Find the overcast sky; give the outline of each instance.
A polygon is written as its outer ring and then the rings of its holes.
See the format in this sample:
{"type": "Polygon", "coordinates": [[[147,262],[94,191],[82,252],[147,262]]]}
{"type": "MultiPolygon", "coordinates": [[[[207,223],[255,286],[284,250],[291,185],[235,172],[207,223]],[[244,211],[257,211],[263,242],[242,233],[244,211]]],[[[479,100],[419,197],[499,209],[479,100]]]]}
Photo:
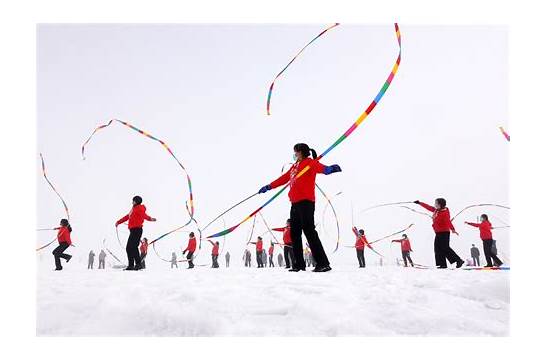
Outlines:
{"type": "MultiPolygon", "coordinates": [[[[145,235],[152,239],[189,219],[183,204],[188,197],[186,179],[177,164],[160,145],[116,123],[98,133],[87,147],[85,162],[81,158],[80,147],[95,128],[113,118],[123,119],[165,141],[189,171],[194,187],[196,219],[203,225],[227,208],[279,176],[282,165],[292,160],[292,145],[304,141],[321,153],[355,121],[381,88],[398,54],[394,25],[342,25],[331,30],[308,48],[276,82],[269,118],[265,109],[268,88],[274,77],[301,48],[329,24],[306,25],[42,25],[38,27],[37,116],[38,148],[44,155],[49,177],[70,206],[75,255],[85,258],[92,247],[97,252],[105,236],[109,247],[120,256],[126,257],[115,240],[114,222],[129,211],[133,195],[142,195],[149,214],[159,221],[145,224],[145,235]]],[[[330,196],[343,191],[333,201],[341,222],[343,245],[353,245],[351,203],[356,226],[366,229],[370,241],[415,223],[409,234],[414,250],[414,261],[433,264],[433,233],[429,219],[393,206],[361,213],[361,209],[381,203],[420,199],[432,204],[435,197],[445,197],[453,214],[469,204],[486,202],[508,205],[508,144],[498,130],[499,124],[510,130],[508,119],[508,60],[507,27],[408,26],[400,24],[402,39],[402,63],[392,85],[371,115],[351,136],[323,159],[323,164],[339,164],[344,172],[328,176],[319,175],[316,180],[330,196]]],[[[36,154],[37,227],[55,226],[65,214],[59,200],[43,179],[36,154]]],[[[343,248],[334,255],[335,221],[328,209],[323,225],[324,199],[317,193],[316,219],[322,240],[332,263],[356,263],[353,249],[343,248]]],[[[455,221],[461,236],[452,238],[452,246],[466,259],[471,243],[479,243],[478,231],[462,224],[484,211],[509,223],[508,211],[495,208],[470,210],[455,221]]],[[[271,226],[283,226],[291,206],[285,193],[262,212],[271,226]]],[[[243,253],[252,221],[247,223],[228,236],[226,246],[238,262],[243,253]]],[[[242,205],[224,217],[228,226],[235,224],[271,196],[272,191],[242,205]]],[[[158,242],[158,248],[165,257],[186,244],[187,234],[181,233],[158,242]]],[[[494,232],[501,255],[509,255],[509,234],[505,229],[494,232]]],[[[399,254],[399,248],[379,243],[376,248],[388,257],[399,254]]],[[[204,243],[198,264],[209,260],[210,246],[204,243]]],[[[48,241],[54,235],[39,231],[37,245],[48,241]]],[[[221,220],[207,229],[207,234],[224,229],[221,220]]],[[[266,230],[257,218],[255,236],[266,230]]],[[[372,264],[379,258],[368,252],[367,261],[372,264]]],[[[160,265],[154,254],[147,262],[160,265]]]]}

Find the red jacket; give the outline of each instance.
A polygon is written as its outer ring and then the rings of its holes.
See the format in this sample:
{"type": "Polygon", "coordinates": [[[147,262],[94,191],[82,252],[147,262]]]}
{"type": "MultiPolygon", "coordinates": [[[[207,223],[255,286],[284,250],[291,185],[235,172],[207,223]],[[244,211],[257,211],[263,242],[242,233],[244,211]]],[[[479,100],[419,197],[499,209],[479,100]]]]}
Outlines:
{"type": "Polygon", "coordinates": [[[359,235],[356,237],[355,248],[358,250],[364,250],[364,249],[368,242],[367,241],[367,237],[366,239],[365,235],[359,235]]]}
{"type": "Polygon", "coordinates": [[[190,238],[189,239],[188,244],[184,252],[186,251],[191,252],[195,252],[196,248],[196,238],[194,237],[190,238]]]}
{"type": "Polygon", "coordinates": [[[213,246],[212,251],[212,255],[214,256],[218,256],[219,254],[219,245],[216,244],[216,243],[209,240],[208,240],[212,245],[213,246]]]}
{"type": "Polygon", "coordinates": [[[141,242],[140,249],[141,254],[145,254],[147,253],[148,245],[147,243],[143,242],[141,242]]]}
{"type": "Polygon", "coordinates": [[[67,227],[62,226],[54,229],[58,229],[57,238],[57,239],[60,245],[62,243],[68,243],[66,244],[70,245],[72,244],[70,236],[70,232],[67,227]]]}
{"type": "Polygon", "coordinates": [[[396,242],[401,243],[401,249],[403,252],[407,252],[412,251],[410,240],[407,238],[403,238],[398,240],[394,240],[391,242],[396,242]]]}
{"type": "Polygon", "coordinates": [[[324,173],[325,166],[316,160],[309,158],[304,159],[295,163],[288,171],[270,184],[271,188],[276,188],[289,182],[290,182],[289,198],[291,203],[296,203],[303,200],[315,201],[315,183],[316,173],[324,173]],[[311,168],[303,174],[300,178],[296,179],[297,174],[307,166],[311,168]]]}
{"type": "Polygon", "coordinates": [[[271,256],[273,255],[274,251],[274,247],[275,246],[271,245],[268,250],[268,254],[271,256]]]}
{"type": "Polygon", "coordinates": [[[480,223],[478,223],[466,222],[470,225],[479,228],[480,232],[480,238],[483,240],[489,240],[493,239],[492,232],[491,233],[492,227],[492,226],[490,222],[486,220],[480,223]]]}
{"type": "Polygon", "coordinates": [[[259,240],[256,242],[251,242],[251,243],[256,245],[256,251],[258,252],[262,252],[263,250],[263,240],[259,240]]]}
{"type": "Polygon", "coordinates": [[[455,228],[451,222],[450,213],[448,208],[438,210],[434,207],[422,202],[419,202],[419,205],[428,210],[433,212],[432,218],[433,222],[432,226],[435,232],[436,233],[447,232],[451,231],[455,232],[455,228]]]}
{"type": "Polygon", "coordinates": [[[116,226],[128,220],[128,229],[136,228],[140,228],[143,226],[144,220],[150,221],[152,218],[146,214],[146,207],[142,204],[138,205],[135,205],[128,214],[116,222],[116,226]]]}
{"type": "Polygon", "coordinates": [[[284,245],[291,245],[291,243],[290,226],[286,226],[288,227],[273,228],[272,230],[274,231],[283,232],[283,241],[284,245]]]}

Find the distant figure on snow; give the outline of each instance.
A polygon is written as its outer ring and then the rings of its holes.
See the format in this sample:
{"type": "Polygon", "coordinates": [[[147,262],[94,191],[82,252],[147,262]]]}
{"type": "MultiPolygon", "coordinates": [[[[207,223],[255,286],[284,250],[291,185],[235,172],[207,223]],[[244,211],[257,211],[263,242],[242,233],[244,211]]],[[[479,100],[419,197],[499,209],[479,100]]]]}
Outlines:
{"type": "Polygon", "coordinates": [[[145,260],[147,253],[148,246],[148,242],[147,238],[143,238],[140,245],[140,250],[141,264],[141,268],[144,269],[146,268],[145,260]]]}
{"type": "Polygon", "coordinates": [[[267,267],[267,253],[265,249],[263,249],[261,255],[262,263],[263,267],[267,267]]]}
{"type": "Polygon", "coordinates": [[[245,267],[251,267],[251,254],[250,250],[246,249],[244,254],[243,258],[245,262],[245,267]]]}
{"type": "Polygon", "coordinates": [[[68,263],[72,257],[72,256],[63,252],[72,244],[70,234],[72,229],[67,219],[61,219],[60,226],[53,229],[58,230],[57,237],[59,244],[52,252],[54,256],[56,266],[55,270],[59,271],[63,269],[61,265],[60,258],[64,258],[68,263]]]}
{"type": "Polygon", "coordinates": [[[225,255],[225,260],[226,268],[229,268],[230,256],[230,254],[228,250],[225,255]]]}
{"type": "MultiPolygon", "coordinates": [[[[364,268],[366,267],[364,254],[364,249],[368,242],[363,229],[360,229],[357,234],[357,237],[355,242],[355,246],[357,258],[359,264],[359,268],[364,268]]],[[[353,228],[353,232],[355,231],[353,228]]]]}
{"type": "Polygon", "coordinates": [[[206,240],[213,246],[211,253],[212,259],[212,268],[219,268],[218,260],[219,250],[220,243],[218,241],[214,242],[210,240],[206,240]]]}
{"type": "Polygon", "coordinates": [[[394,240],[390,241],[393,242],[402,244],[401,245],[401,249],[404,265],[404,267],[407,267],[407,261],[409,260],[411,267],[414,267],[414,264],[410,256],[410,252],[412,252],[410,241],[407,236],[406,234],[402,234],[402,239],[394,240]]]}
{"type": "Polygon", "coordinates": [[[99,254],[99,262],[98,269],[105,269],[105,264],[106,252],[105,254],[104,250],[100,250],[102,251],[99,254]]]}
{"type": "Polygon", "coordinates": [[[174,266],[175,267],[178,269],[178,265],[176,253],[174,252],[172,252],[171,265],[171,270],[174,266]]]}
{"type": "Polygon", "coordinates": [[[190,232],[189,237],[188,244],[186,248],[183,252],[184,255],[187,251],[188,252],[187,257],[186,257],[188,261],[188,269],[194,268],[193,260],[193,256],[195,252],[197,243],[196,240],[194,232],[190,232]]]}
{"type": "Polygon", "coordinates": [[[88,258],[88,269],[93,269],[95,254],[93,251],[94,250],[90,250],[88,258]]]}
{"type": "Polygon", "coordinates": [[[290,269],[294,264],[294,255],[291,238],[291,234],[290,219],[287,219],[285,227],[271,229],[274,231],[283,232],[283,242],[284,244],[283,249],[285,264],[285,268],[290,269]]]}
{"type": "Polygon", "coordinates": [[[271,244],[268,250],[269,260],[269,267],[274,267],[273,257],[274,251],[274,244],[272,241],[271,244]]]}
{"type": "Polygon", "coordinates": [[[141,259],[139,250],[139,246],[143,231],[143,226],[144,220],[154,222],[157,220],[146,213],[146,208],[142,203],[142,199],[139,195],[132,198],[132,207],[129,213],[120,219],[115,223],[116,227],[124,222],[128,221],[129,235],[127,242],[126,249],[128,260],[128,267],[124,270],[137,270],[141,269],[141,259]]]}
{"type": "Polygon", "coordinates": [[[255,244],[256,246],[256,254],[257,264],[257,268],[263,268],[264,266],[262,255],[263,247],[263,242],[262,237],[258,236],[256,242],[248,242],[251,244],[255,244]]]}
{"type": "Polygon", "coordinates": [[[283,267],[284,265],[284,261],[283,256],[280,252],[278,255],[278,265],[279,267],[283,267]]]}
{"type": "Polygon", "coordinates": [[[480,258],[480,253],[479,249],[474,245],[476,244],[472,244],[470,251],[474,267],[475,266],[480,266],[480,261],[479,256],[480,258]]]}

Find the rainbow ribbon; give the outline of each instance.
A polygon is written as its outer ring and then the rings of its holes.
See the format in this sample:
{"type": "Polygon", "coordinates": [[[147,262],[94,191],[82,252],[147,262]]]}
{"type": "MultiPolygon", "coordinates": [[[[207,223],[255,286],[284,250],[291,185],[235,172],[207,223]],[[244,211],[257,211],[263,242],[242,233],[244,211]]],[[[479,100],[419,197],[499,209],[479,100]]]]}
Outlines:
{"type": "Polygon", "coordinates": [[[85,147],[89,142],[96,132],[107,127],[111,125],[114,121],[124,125],[129,128],[151,139],[160,143],[169,153],[175,160],[186,175],[189,191],[190,218],[194,216],[194,207],[192,185],[190,177],[186,169],[178,159],[173,152],[165,142],[155,137],[147,132],[140,129],[126,122],[116,119],[111,119],[107,124],[101,125],[97,127],[85,142],[82,146],[82,157],[85,161],[85,147]]]}
{"type": "MultiPolygon", "coordinates": [[[[61,201],[65,210],[67,220],[70,220],[70,216],[68,207],[65,201],[60,194],[56,189],[48,178],[47,176],[45,164],[44,159],[42,153],[40,153],[41,163],[43,175],[44,178],[51,188],[57,195],[61,201]]],[[[57,235],[53,240],[42,246],[37,248],[36,251],[46,248],[57,240],[57,235]]],[[[38,229],[41,230],[43,229],[38,229]]]]}
{"type": "Polygon", "coordinates": [[[308,46],[325,33],[331,29],[339,25],[339,23],[335,23],[335,24],[327,28],[320,33],[302,48],[292,59],[275,77],[269,88],[269,90],[267,100],[267,105],[266,107],[267,111],[267,115],[271,115],[270,110],[270,105],[273,89],[275,82],[280,76],[296,59],[308,46]]]}
{"type": "Polygon", "coordinates": [[[501,132],[504,136],[509,143],[510,141],[510,135],[506,132],[502,126],[499,127],[499,128],[501,132]]]}
{"type": "MultiPolygon", "coordinates": [[[[394,24],[399,47],[399,51],[397,59],[387,79],[379,92],[366,109],[348,129],[329,147],[317,158],[317,162],[326,155],[338,145],[351,135],[369,115],[382,98],[389,87],[397,72],[401,61],[401,37],[398,25],[397,23],[394,24]]],[[[207,237],[208,238],[215,238],[232,232],[245,222],[251,218],[261,210],[268,205],[282,193],[286,190],[289,185],[288,183],[278,191],[268,200],[261,206],[250,214],[239,223],[229,228],[207,237]]],[[[296,179],[300,177],[308,171],[310,167],[306,166],[296,175],[296,179]]]]}

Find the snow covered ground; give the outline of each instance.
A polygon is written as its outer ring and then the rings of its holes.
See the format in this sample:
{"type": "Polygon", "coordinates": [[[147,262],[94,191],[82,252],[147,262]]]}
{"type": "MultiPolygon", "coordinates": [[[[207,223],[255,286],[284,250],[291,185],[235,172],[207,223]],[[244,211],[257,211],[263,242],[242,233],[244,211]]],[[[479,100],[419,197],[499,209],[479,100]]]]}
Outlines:
{"type": "Polygon", "coordinates": [[[141,272],[126,272],[114,269],[92,270],[81,269],[79,264],[67,264],[64,272],[56,272],[40,267],[37,277],[37,335],[42,336],[317,336],[388,336],[407,335],[438,336],[504,336],[509,334],[510,289],[508,271],[423,270],[390,266],[361,269],[347,266],[337,266],[331,273],[318,274],[310,272],[291,273],[281,269],[247,269],[238,267],[215,269],[200,267],[190,271],[185,268],[170,270],[168,264],[141,272]]]}

